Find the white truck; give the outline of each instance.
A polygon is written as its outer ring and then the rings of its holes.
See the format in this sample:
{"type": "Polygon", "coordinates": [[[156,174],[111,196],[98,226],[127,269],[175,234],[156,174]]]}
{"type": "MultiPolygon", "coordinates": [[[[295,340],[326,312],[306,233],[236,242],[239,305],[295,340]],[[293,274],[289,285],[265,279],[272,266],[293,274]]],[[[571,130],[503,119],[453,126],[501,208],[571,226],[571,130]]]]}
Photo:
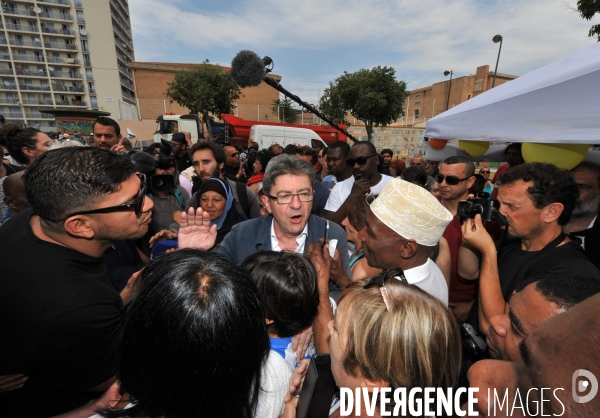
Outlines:
{"type": "Polygon", "coordinates": [[[326,143],[323,141],[317,133],[310,129],[290,127],[265,125],[255,125],[250,128],[249,143],[254,142],[259,143],[259,149],[267,148],[274,144],[284,147],[291,144],[298,146],[308,146],[312,148],[318,149],[327,147],[326,143]]]}
{"type": "Polygon", "coordinates": [[[200,136],[201,131],[200,122],[198,115],[159,115],[156,120],[158,124],[154,137],[154,143],[160,143],[162,139],[170,141],[173,133],[178,132],[189,132],[191,135],[191,139],[192,143],[196,143],[200,136]]]}

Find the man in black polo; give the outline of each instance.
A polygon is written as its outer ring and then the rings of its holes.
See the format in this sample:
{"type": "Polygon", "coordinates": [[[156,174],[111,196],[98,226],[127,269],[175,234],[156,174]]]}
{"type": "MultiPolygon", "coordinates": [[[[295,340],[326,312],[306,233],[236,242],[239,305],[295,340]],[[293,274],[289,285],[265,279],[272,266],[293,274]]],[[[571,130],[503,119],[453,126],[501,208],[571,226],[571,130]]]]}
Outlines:
{"type": "Polygon", "coordinates": [[[187,141],[183,132],[177,132],[172,135],[171,141],[172,143],[172,152],[175,158],[177,167],[179,173],[192,166],[192,162],[188,152],[188,145],[187,141]]]}

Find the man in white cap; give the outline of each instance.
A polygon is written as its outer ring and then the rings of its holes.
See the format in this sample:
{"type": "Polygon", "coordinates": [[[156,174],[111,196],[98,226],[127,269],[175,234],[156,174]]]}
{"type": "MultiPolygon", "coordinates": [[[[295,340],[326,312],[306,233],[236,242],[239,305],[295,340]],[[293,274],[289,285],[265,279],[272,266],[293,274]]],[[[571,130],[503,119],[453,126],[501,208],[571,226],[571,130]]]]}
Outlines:
{"type": "Polygon", "coordinates": [[[432,251],[439,241],[446,227],[452,221],[453,215],[440,204],[438,200],[423,188],[397,178],[389,183],[372,203],[366,217],[366,228],[360,231],[358,236],[362,243],[363,251],[370,266],[388,271],[391,277],[405,279],[409,283],[417,286],[448,305],[448,286],[442,272],[429,257],[432,251]]]}

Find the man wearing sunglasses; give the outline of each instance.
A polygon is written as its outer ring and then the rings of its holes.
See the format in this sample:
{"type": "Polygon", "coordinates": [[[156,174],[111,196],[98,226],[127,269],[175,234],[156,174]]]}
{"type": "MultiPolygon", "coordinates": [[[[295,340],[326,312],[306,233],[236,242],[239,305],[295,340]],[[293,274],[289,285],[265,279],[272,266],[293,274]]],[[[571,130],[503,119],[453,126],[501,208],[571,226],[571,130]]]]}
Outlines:
{"type": "Polygon", "coordinates": [[[21,388],[0,394],[3,416],[52,416],[74,409],[97,397],[113,383],[116,363],[115,345],[119,336],[124,305],[132,296],[135,274],[120,295],[113,287],[102,257],[105,251],[118,241],[141,238],[146,232],[151,219],[152,201],[144,196],[145,179],[136,175],[130,159],[95,148],[73,147],[50,151],[39,158],[29,168],[24,178],[27,196],[32,208],[24,210],[0,230],[0,263],[3,269],[0,290],[0,373],[27,373],[28,379],[21,388]]]}
{"type": "Polygon", "coordinates": [[[236,148],[232,146],[223,147],[226,155],[226,159],[222,169],[222,175],[226,178],[235,182],[245,183],[249,180],[245,175],[243,166],[240,162],[240,156],[236,148]]]}
{"type": "Polygon", "coordinates": [[[378,195],[383,189],[393,178],[387,175],[379,173],[377,169],[380,161],[380,157],[373,143],[366,141],[361,141],[355,143],[352,147],[346,161],[347,165],[352,171],[353,176],[343,182],[338,182],[332,190],[325,208],[326,211],[325,218],[334,222],[340,225],[346,216],[347,211],[346,200],[351,195],[364,195],[369,194],[378,195]]]}
{"type": "Polygon", "coordinates": [[[485,181],[485,185],[483,191],[489,194],[490,199],[492,197],[494,187],[491,181],[489,180],[491,172],[489,167],[483,167],[481,168],[480,168],[479,172],[483,177],[485,181]]]}
{"type": "Polygon", "coordinates": [[[456,215],[458,202],[468,199],[468,191],[475,182],[474,174],[475,170],[473,162],[468,157],[457,156],[448,158],[441,164],[439,172],[434,178],[439,185],[440,203],[452,214],[453,219],[444,232],[443,236],[448,241],[451,257],[451,272],[449,292],[449,304],[456,318],[460,321],[465,321],[470,310],[478,289],[478,282],[466,280],[459,275],[457,269],[458,252],[462,241],[461,223],[456,215]]]}

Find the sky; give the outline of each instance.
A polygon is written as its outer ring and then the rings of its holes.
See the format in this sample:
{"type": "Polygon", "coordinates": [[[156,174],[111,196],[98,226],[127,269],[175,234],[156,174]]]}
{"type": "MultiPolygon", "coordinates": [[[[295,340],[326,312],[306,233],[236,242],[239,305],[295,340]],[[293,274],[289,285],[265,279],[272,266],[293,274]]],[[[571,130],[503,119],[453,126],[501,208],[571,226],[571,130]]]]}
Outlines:
{"type": "Polygon", "coordinates": [[[283,76],[281,85],[306,101],[315,104],[325,88],[345,71],[351,72],[380,65],[394,67],[397,79],[406,81],[409,91],[448,79],[442,73],[452,70],[455,77],[474,74],[478,66],[489,64],[494,71],[499,45],[492,42],[493,36],[500,33],[504,38],[497,72],[520,76],[593,44],[596,40],[587,36],[590,27],[600,22],[599,16],[591,21],[584,21],[573,9],[577,0],[301,0],[129,0],[136,61],[199,63],[208,58],[212,63],[228,66],[239,50],[249,49],[261,56],[269,55],[275,63],[273,73],[283,76]]]}

